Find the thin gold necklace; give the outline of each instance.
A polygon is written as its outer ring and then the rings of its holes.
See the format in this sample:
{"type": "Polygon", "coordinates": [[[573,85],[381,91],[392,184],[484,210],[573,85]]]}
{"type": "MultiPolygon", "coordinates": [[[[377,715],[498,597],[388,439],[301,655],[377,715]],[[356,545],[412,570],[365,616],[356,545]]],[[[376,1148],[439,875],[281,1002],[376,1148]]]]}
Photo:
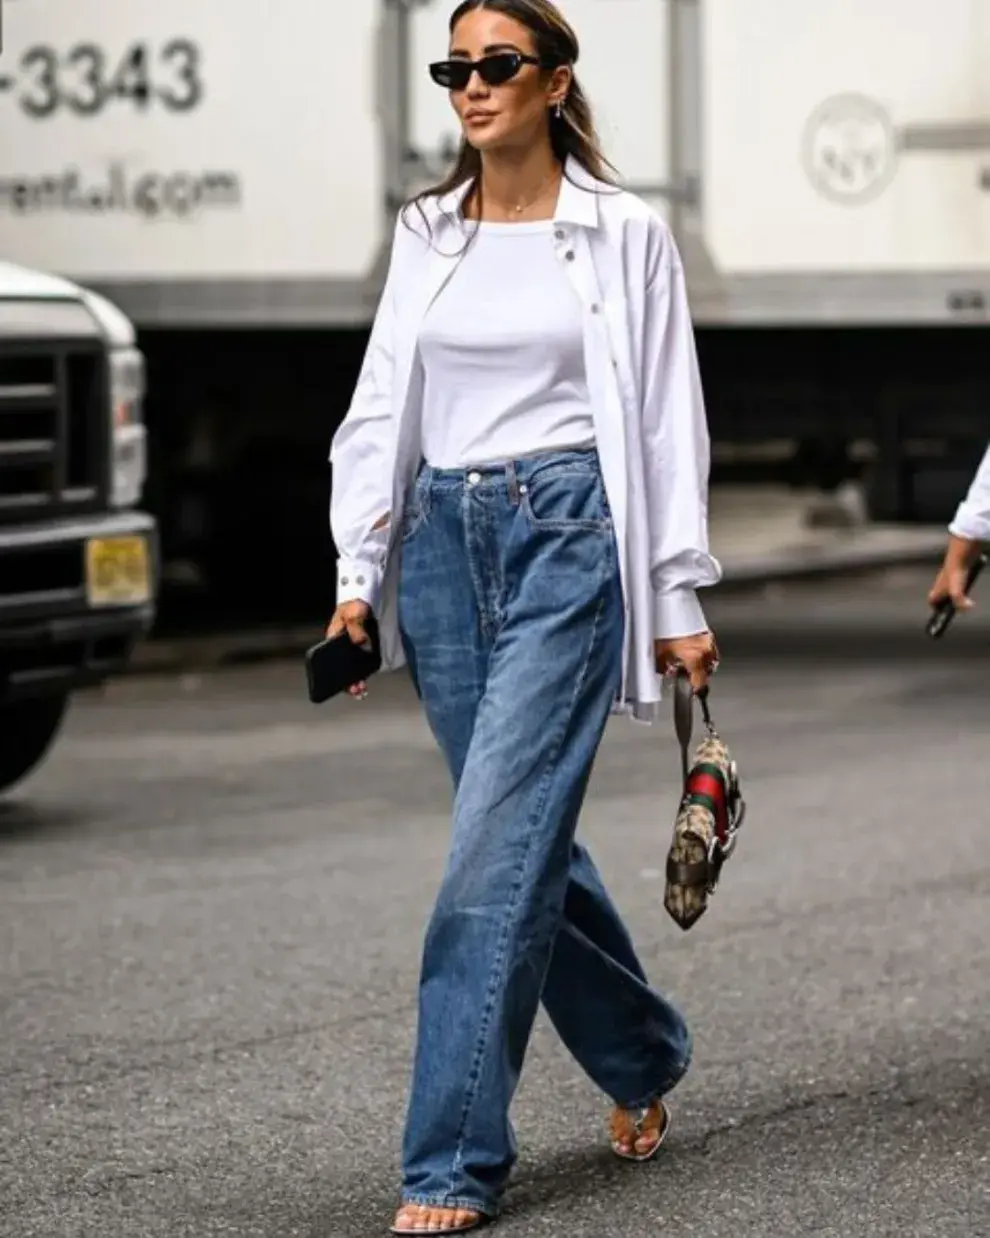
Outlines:
{"type": "Polygon", "coordinates": [[[554,169],[542,184],[534,197],[528,202],[518,204],[511,208],[499,207],[507,214],[520,215],[529,210],[539,202],[552,182],[558,177],[559,173],[557,169],[554,169]]]}

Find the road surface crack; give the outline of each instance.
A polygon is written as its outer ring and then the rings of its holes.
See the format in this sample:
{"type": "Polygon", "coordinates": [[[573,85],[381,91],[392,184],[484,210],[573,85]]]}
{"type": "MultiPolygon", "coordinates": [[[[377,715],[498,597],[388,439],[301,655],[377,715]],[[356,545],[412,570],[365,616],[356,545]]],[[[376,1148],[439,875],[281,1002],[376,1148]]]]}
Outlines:
{"type": "Polygon", "coordinates": [[[682,1146],[692,1151],[699,1151],[705,1155],[710,1153],[712,1144],[720,1138],[730,1136],[812,1110],[831,1103],[860,1102],[882,1099],[893,1103],[896,1108],[907,1109],[922,1103],[921,1098],[914,1096],[900,1096],[889,1088],[874,1087],[861,1091],[844,1089],[793,1098],[777,1108],[756,1113],[737,1119],[731,1119],[720,1125],[709,1129],[697,1140],[682,1146]]]}
{"type": "Polygon", "coordinates": [[[104,1195],[122,1182],[142,1181],[175,1174],[178,1170],[173,1166],[164,1165],[162,1166],[153,1166],[143,1169],[127,1169],[111,1167],[102,1167],[89,1170],[84,1176],[81,1183],[83,1189],[91,1196],[104,1195]]]}

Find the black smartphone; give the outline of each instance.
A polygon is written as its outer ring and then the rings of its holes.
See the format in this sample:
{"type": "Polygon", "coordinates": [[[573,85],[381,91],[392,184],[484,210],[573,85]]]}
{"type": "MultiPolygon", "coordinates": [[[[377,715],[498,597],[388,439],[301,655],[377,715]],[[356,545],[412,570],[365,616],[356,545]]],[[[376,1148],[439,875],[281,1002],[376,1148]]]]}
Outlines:
{"type": "Polygon", "coordinates": [[[305,654],[305,664],[310,702],[317,704],[322,703],[358,683],[366,680],[380,669],[382,662],[378,624],[373,615],[369,615],[364,624],[369,640],[369,647],[363,647],[353,643],[346,631],[331,639],[326,639],[311,647],[305,654]]]}
{"type": "MultiPolygon", "coordinates": [[[[933,613],[926,626],[926,634],[933,639],[938,639],[945,633],[956,613],[956,608],[950,598],[945,598],[933,608],[933,613]]],[[[988,558],[987,553],[981,553],[973,562],[970,567],[966,579],[965,591],[968,596],[987,562],[988,558]]]]}

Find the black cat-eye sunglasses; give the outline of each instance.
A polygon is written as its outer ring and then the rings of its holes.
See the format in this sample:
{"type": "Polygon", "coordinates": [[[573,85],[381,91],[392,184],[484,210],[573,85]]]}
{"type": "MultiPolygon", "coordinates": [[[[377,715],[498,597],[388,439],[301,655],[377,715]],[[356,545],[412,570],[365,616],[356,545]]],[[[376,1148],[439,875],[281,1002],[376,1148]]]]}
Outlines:
{"type": "Polygon", "coordinates": [[[513,51],[491,53],[476,61],[455,58],[432,63],[429,67],[430,76],[439,85],[447,90],[462,91],[466,89],[473,74],[476,70],[483,82],[492,87],[504,84],[517,75],[524,65],[530,64],[542,67],[550,67],[540,58],[513,51]]]}

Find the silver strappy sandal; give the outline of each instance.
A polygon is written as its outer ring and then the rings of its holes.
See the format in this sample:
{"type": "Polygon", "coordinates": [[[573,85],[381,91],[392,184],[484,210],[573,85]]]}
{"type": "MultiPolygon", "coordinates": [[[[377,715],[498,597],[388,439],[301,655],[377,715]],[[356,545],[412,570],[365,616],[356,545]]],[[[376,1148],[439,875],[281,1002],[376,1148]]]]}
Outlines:
{"type": "Polygon", "coordinates": [[[609,1128],[612,1150],[619,1158],[640,1162],[648,1161],[655,1156],[668,1134],[671,1123],[670,1113],[663,1101],[657,1100],[648,1106],[640,1109],[624,1109],[618,1106],[614,1109],[609,1120],[609,1128]],[[644,1138],[654,1137],[654,1141],[645,1152],[635,1152],[635,1145],[644,1138]]]}

